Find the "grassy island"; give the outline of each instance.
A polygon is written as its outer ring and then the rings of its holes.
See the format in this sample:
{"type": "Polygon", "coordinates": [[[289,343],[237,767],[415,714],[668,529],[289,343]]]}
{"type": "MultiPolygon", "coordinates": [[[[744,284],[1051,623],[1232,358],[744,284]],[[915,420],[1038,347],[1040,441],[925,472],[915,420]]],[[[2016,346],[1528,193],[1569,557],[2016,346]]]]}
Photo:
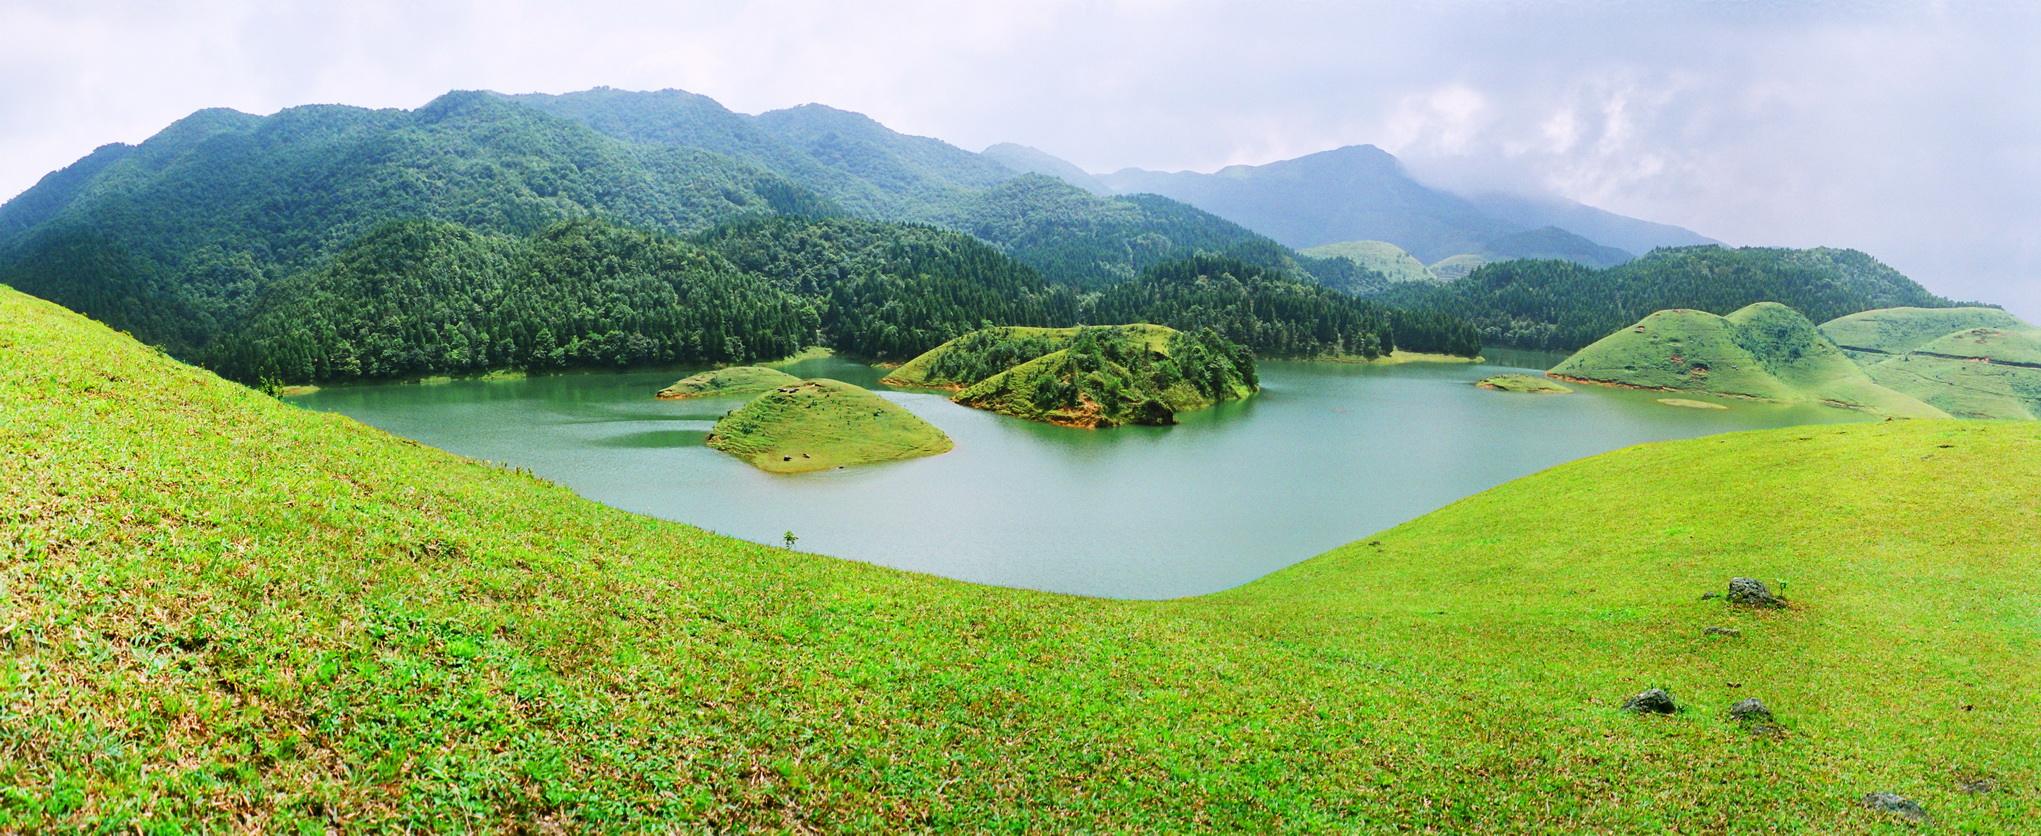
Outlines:
{"type": "Polygon", "coordinates": [[[767,391],[717,421],[707,439],[707,444],[770,472],[795,473],[921,457],[948,452],[954,445],[945,433],[905,409],[859,386],[832,380],[820,379],[799,382],[767,391]]]}
{"type": "Polygon", "coordinates": [[[656,396],[661,399],[683,399],[703,397],[749,395],[799,383],[801,378],[776,369],[757,366],[741,366],[706,371],[683,378],[658,392],[656,396]]]}
{"type": "Polygon", "coordinates": [[[1541,394],[1562,394],[1571,393],[1571,389],[1555,381],[1540,376],[1520,374],[1506,374],[1484,378],[1475,384],[1478,388],[1507,392],[1541,394]]]}

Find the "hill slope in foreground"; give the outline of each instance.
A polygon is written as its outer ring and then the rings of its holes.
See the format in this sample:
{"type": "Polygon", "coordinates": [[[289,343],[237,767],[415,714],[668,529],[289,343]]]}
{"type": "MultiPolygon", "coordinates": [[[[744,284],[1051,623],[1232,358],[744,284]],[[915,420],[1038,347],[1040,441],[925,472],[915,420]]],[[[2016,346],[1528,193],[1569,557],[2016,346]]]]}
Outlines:
{"type": "Polygon", "coordinates": [[[1552,376],[1565,380],[1655,389],[1689,391],[1791,403],[1819,403],[1900,417],[1947,417],[1945,413],[1910,396],[1878,385],[1801,314],[1781,304],[1760,302],[1722,316],[1691,309],[1661,310],[1576,352],[1549,372],[1552,376]]]}
{"type": "Polygon", "coordinates": [[[981,587],[755,545],[587,503],[561,487],[411,443],[335,415],[306,412],[182,365],[53,306],[0,291],[0,793],[0,830],[191,821],[221,829],[528,826],[565,828],[1150,829],[1868,830],[1888,822],[1857,799],[1887,789],[1918,800],[1948,830],[2015,830],[2041,805],[2041,572],[2041,426],[1923,421],[1791,429],[1628,448],[1519,480],[1231,592],[1180,602],[1117,602],[981,587]],[[1786,581],[1792,609],[1752,613],[1698,598],[1736,574],[1786,581]],[[1723,715],[1746,696],[1770,705],[1784,734],[1752,735],[1723,715]],[[1652,685],[1667,688],[1685,709],[1670,717],[1625,715],[1621,700],[1652,685]]]}

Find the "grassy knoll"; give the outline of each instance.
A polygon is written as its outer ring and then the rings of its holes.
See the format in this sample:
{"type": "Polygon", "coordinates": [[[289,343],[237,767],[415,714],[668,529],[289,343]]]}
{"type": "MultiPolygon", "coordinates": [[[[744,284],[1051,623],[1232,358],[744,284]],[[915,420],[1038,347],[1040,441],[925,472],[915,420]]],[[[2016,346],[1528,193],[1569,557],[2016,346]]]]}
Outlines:
{"type": "Polygon", "coordinates": [[[1442,259],[1428,266],[1428,270],[1438,281],[1453,281],[1464,277],[1488,262],[1488,258],[1475,254],[1461,254],[1442,259]]]}
{"type": "Polygon", "coordinates": [[[853,384],[817,378],[769,390],[718,420],[707,438],[708,445],[773,473],[798,473],[936,455],[952,449],[953,443],[945,433],[903,408],[853,384]]]}
{"type": "Polygon", "coordinates": [[[656,396],[661,399],[677,399],[754,394],[799,383],[801,378],[776,369],[757,366],[740,366],[706,371],[688,376],[659,391],[656,396]]]}
{"type": "Polygon", "coordinates": [[[2000,309],[1977,307],[1945,308],[1897,307],[1870,310],[1830,320],[1819,326],[1824,335],[1861,362],[1868,364],[1884,359],[1884,355],[1904,354],[1951,333],[1977,328],[2016,329],[2026,327],[2019,319],[2000,309]]]}
{"type": "Polygon", "coordinates": [[[1977,328],[1951,333],[1896,356],[1882,356],[1866,370],[1873,380],[1889,388],[1912,395],[1958,417],[2025,420],[2041,419],[2041,329],[2023,328],[2013,329],[1977,328]]]}
{"type": "Polygon", "coordinates": [[[980,587],[755,545],[602,507],[555,485],[407,442],[336,415],[304,411],[174,362],[54,306],[0,294],[0,830],[396,828],[962,830],[1868,831],[1891,823],[1856,800],[1885,789],[1917,799],[1948,832],[2019,830],[2041,806],[2041,543],[2041,426],[1922,421],[1786,429],[1627,448],[1507,484],[1231,592],[1175,602],[1116,602],[980,587]],[[1792,608],[1749,612],[1699,598],[1739,574],[1784,586],[1792,608]],[[1667,688],[1684,709],[1666,718],[1623,714],[1621,700],[1651,686],[1667,688]],[[1723,715],[1746,696],[1764,700],[1784,733],[1754,735],[1723,715]]]}
{"type": "Polygon", "coordinates": [[[1434,282],[1440,280],[1421,261],[1393,243],[1381,241],[1347,241],[1316,246],[1299,251],[1305,255],[1320,258],[1344,258],[1365,269],[1378,273],[1394,283],[1417,281],[1434,282]]]}
{"type": "Polygon", "coordinates": [[[1540,376],[1520,374],[1503,374],[1482,379],[1475,384],[1479,388],[1505,392],[1543,394],[1562,394],[1571,393],[1571,389],[1555,381],[1540,376]]]}
{"type": "MultiPolygon", "coordinates": [[[[891,371],[882,382],[896,386],[959,390],[1006,369],[1066,347],[1084,329],[1076,327],[995,326],[974,331],[946,342],[912,359],[891,371]]],[[[1152,350],[1162,350],[1175,329],[1149,324],[1108,326],[1127,339],[1141,342],[1152,350]]]]}
{"type": "Polygon", "coordinates": [[[1878,385],[1798,312],[1777,303],[1757,303],[1723,316],[1687,309],[1661,310],[1578,351],[1550,371],[1553,376],[1566,380],[1665,390],[1681,390],[1792,403],[1818,403],[1902,417],[1946,417],[1943,412],[1911,396],[1878,385]]]}

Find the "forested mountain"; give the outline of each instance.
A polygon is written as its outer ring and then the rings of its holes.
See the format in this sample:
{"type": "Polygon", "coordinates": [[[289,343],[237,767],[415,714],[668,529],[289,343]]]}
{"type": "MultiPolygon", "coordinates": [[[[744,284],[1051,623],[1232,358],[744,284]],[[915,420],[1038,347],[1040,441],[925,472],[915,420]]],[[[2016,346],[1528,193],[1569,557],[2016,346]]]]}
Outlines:
{"type": "Polygon", "coordinates": [[[1472,326],[1447,314],[1396,311],[1313,284],[1297,281],[1280,272],[1224,256],[1202,255],[1159,264],[1136,280],[1115,285],[1101,292],[1086,309],[1087,321],[1095,323],[1153,322],[1182,330],[1211,329],[1266,356],[1303,357],[1330,355],[1377,357],[1397,349],[1471,356],[1479,352],[1481,342],[1472,326]]]}
{"type": "Polygon", "coordinates": [[[561,223],[530,237],[491,235],[437,220],[386,224],[339,254],[327,265],[275,284],[253,305],[246,322],[232,327],[210,352],[212,365],[228,376],[248,380],[317,381],[470,372],[510,367],[523,369],[744,361],[785,356],[815,342],[820,318],[810,300],[713,254],[670,237],[583,219],[561,223]]]}
{"type": "Polygon", "coordinates": [[[1869,309],[1901,306],[1943,307],[1955,304],[1931,293],[1904,275],[1864,253],[1845,249],[1731,248],[1702,246],[1658,250],[1632,262],[1602,270],[1557,260],[1519,260],[1486,264],[1462,279],[1441,285],[1399,284],[1373,297],[1386,304],[1453,314],[1479,326],[1483,343],[1571,352],[1661,309],[1696,309],[1722,315],[1757,302],[1779,302],[1818,322],[1869,309]]]}
{"type": "Polygon", "coordinates": [[[738,215],[821,211],[825,204],[799,185],[727,157],[690,148],[630,144],[486,93],[450,93],[415,111],[308,105],[261,118],[226,110],[199,111],[132,149],[110,145],[0,208],[0,281],[119,326],[177,353],[194,356],[274,280],[312,266],[386,221],[440,219],[481,232],[527,234],[564,219],[597,216],[656,230],[686,233],[738,215]]]}

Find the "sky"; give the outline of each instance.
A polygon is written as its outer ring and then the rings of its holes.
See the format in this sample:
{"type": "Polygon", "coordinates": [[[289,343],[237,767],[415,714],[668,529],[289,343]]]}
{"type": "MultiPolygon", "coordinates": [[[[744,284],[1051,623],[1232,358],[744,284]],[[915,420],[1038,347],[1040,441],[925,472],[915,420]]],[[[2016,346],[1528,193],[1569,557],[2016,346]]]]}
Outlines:
{"type": "Polygon", "coordinates": [[[1369,142],[1397,154],[1424,178],[1453,187],[1554,193],[1624,214],[1681,225],[1737,245],[1850,246],[1870,252],[1945,295],[1994,302],[2041,323],[2041,33],[2041,2],[1624,2],[1123,2],[633,2],[208,0],[120,3],[0,0],[0,196],[15,194],[106,141],[138,142],[193,109],[221,105],[259,114],[307,102],[415,108],[449,89],[563,92],[596,86],[690,89],[748,113],[814,101],[867,114],[900,131],[937,137],[972,150],[1006,140],[1035,146],[1097,172],[1126,167],[1208,170],[1369,142]]]}

